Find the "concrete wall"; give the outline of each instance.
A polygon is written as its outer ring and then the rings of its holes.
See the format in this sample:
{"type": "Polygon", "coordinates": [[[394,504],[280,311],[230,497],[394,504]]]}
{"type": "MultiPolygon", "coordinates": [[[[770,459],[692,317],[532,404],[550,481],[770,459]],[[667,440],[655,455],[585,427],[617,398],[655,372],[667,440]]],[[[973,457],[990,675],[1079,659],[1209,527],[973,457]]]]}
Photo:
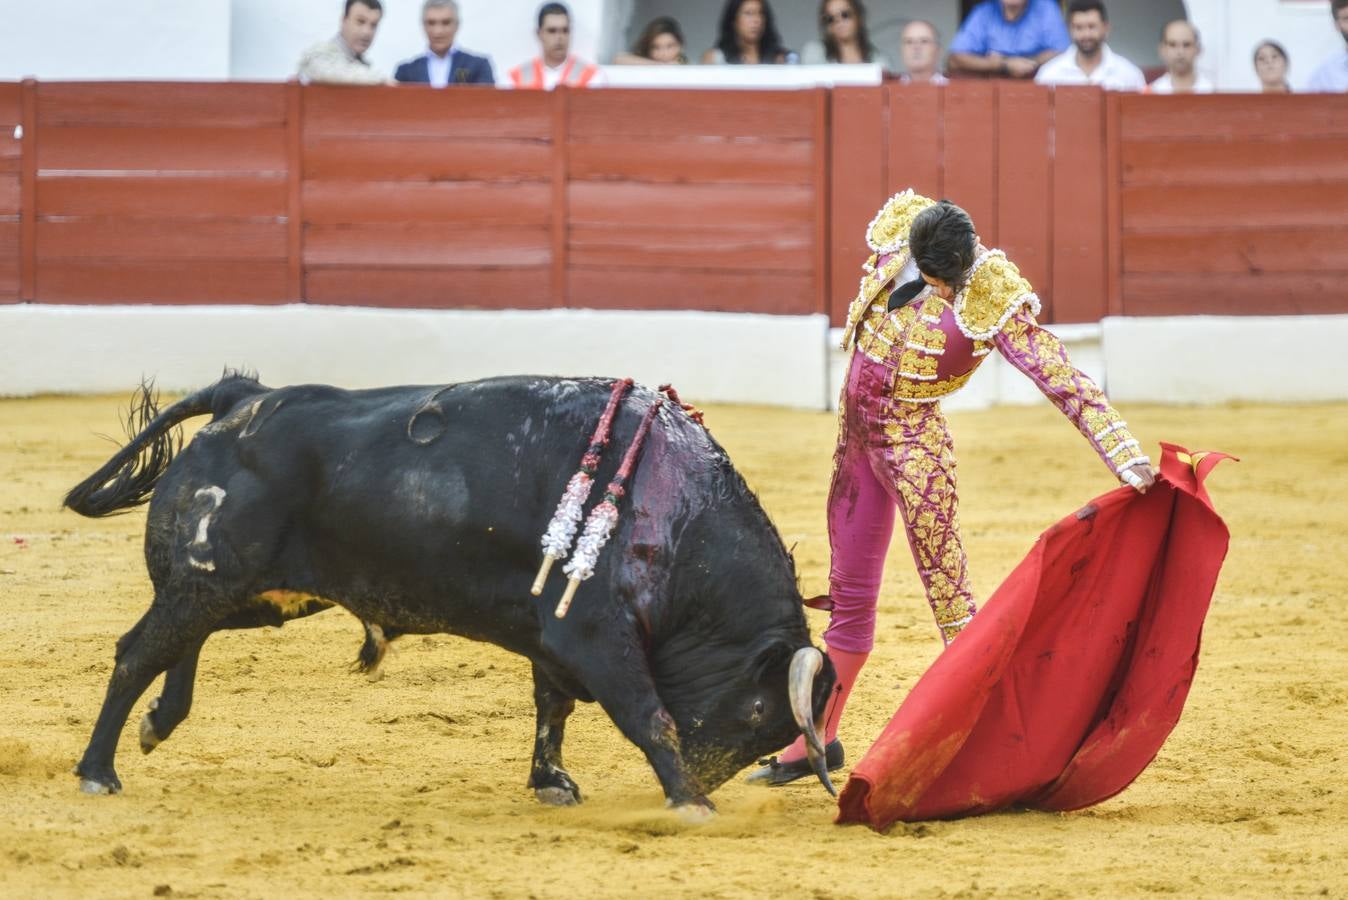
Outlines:
{"type": "MultiPolygon", "coordinates": [[[[824,409],[835,404],[846,358],[837,348],[839,329],[829,329],[825,317],[686,312],[542,311],[431,311],[309,307],[80,307],[36,305],[0,306],[0,396],[64,393],[123,392],[146,375],[168,390],[183,390],[211,382],[225,366],[254,368],[270,384],[322,382],[355,388],[397,383],[444,383],[505,374],[628,375],[652,385],[671,381],[690,400],[824,409]]],[[[1348,359],[1337,351],[1348,342],[1348,315],[1337,316],[1108,318],[1099,324],[1047,326],[1063,340],[1074,363],[1119,402],[1194,404],[1237,402],[1327,402],[1348,400],[1348,359]]],[[[1036,387],[994,353],[966,388],[943,403],[948,410],[1046,402],[1036,387]]]]}
{"type": "Polygon", "coordinates": [[[826,317],[681,312],[519,311],[424,311],[310,307],[98,307],[19,305],[0,307],[0,395],[123,392],[147,375],[166,390],[184,390],[213,381],[225,366],[255,368],[269,385],[320,382],[355,388],[400,383],[446,383],[509,374],[608,375],[633,377],[647,384],[673,383],[683,395],[701,402],[755,403],[821,409],[826,405],[826,317]]]}
{"type": "Polygon", "coordinates": [[[230,77],[231,0],[122,0],[116,4],[94,0],[0,0],[0,80],[38,79],[224,79],[230,77]]]}
{"type": "Polygon", "coordinates": [[[1291,64],[1289,78],[1294,90],[1303,89],[1315,69],[1326,59],[1343,48],[1343,40],[1333,23],[1329,0],[1186,0],[1190,18],[1200,30],[1205,49],[1199,65],[1213,77],[1221,90],[1259,90],[1252,60],[1255,46],[1263,39],[1272,38],[1288,49],[1291,64]]]}

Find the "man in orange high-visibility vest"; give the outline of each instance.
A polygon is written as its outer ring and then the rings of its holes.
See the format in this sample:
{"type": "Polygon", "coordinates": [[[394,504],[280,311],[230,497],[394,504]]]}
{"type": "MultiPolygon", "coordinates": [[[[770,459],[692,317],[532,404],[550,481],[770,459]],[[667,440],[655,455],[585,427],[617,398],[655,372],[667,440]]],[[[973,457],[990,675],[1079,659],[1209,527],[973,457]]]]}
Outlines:
{"type": "Polygon", "coordinates": [[[596,65],[570,54],[571,32],[571,16],[567,7],[560,2],[548,2],[539,9],[537,34],[542,51],[542,55],[509,70],[509,86],[518,89],[551,90],[562,84],[576,88],[599,86],[604,83],[603,71],[596,65]]]}

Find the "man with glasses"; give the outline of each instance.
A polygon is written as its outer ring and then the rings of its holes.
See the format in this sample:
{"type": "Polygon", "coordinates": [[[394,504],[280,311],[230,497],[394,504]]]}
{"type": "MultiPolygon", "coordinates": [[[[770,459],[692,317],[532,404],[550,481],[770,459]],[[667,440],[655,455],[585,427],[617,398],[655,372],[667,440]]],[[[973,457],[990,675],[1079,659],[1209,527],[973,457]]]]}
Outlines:
{"type": "Polygon", "coordinates": [[[924,83],[938,85],[948,84],[948,80],[939,70],[941,47],[939,32],[933,24],[925,20],[912,20],[901,31],[900,49],[905,71],[900,77],[900,81],[905,84],[924,83]]]}
{"type": "Polygon", "coordinates": [[[571,37],[571,14],[563,3],[549,2],[539,9],[537,35],[542,53],[530,61],[513,68],[508,73],[508,87],[530,90],[551,90],[563,84],[569,87],[583,87],[598,86],[604,82],[603,73],[595,64],[584,61],[570,53],[571,37]]]}

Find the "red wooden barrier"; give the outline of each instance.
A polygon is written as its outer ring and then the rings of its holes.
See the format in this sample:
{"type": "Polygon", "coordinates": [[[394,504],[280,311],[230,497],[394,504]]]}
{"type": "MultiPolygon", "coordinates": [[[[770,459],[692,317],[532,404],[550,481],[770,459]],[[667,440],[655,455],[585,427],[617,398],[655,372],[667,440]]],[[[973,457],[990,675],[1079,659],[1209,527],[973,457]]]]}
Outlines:
{"type": "Polygon", "coordinates": [[[867,257],[863,229],[884,199],[906,186],[968,207],[986,243],[1004,248],[1040,292],[1049,321],[1094,321],[1106,314],[1347,312],[1348,97],[1153,97],[999,82],[782,92],[653,90],[514,92],[249,84],[0,84],[0,302],[318,303],[459,308],[688,308],[797,314],[825,311],[840,322],[867,257]]]}

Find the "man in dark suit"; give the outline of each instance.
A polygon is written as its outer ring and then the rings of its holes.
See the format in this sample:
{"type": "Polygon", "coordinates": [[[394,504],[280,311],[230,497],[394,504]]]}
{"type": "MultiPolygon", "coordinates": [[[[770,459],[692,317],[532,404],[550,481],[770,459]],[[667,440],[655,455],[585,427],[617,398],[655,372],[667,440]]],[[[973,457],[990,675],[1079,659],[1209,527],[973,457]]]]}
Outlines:
{"type": "Polygon", "coordinates": [[[427,83],[437,88],[453,85],[474,84],[495,85],[495,78],[490,60],[467,52],[453,45],[459,24],[459,11],[455,0],[424,0],[422,18],[428,41],[428,52],[398,65],[394,76],[396,81],[407,83],[427,83]]]}

